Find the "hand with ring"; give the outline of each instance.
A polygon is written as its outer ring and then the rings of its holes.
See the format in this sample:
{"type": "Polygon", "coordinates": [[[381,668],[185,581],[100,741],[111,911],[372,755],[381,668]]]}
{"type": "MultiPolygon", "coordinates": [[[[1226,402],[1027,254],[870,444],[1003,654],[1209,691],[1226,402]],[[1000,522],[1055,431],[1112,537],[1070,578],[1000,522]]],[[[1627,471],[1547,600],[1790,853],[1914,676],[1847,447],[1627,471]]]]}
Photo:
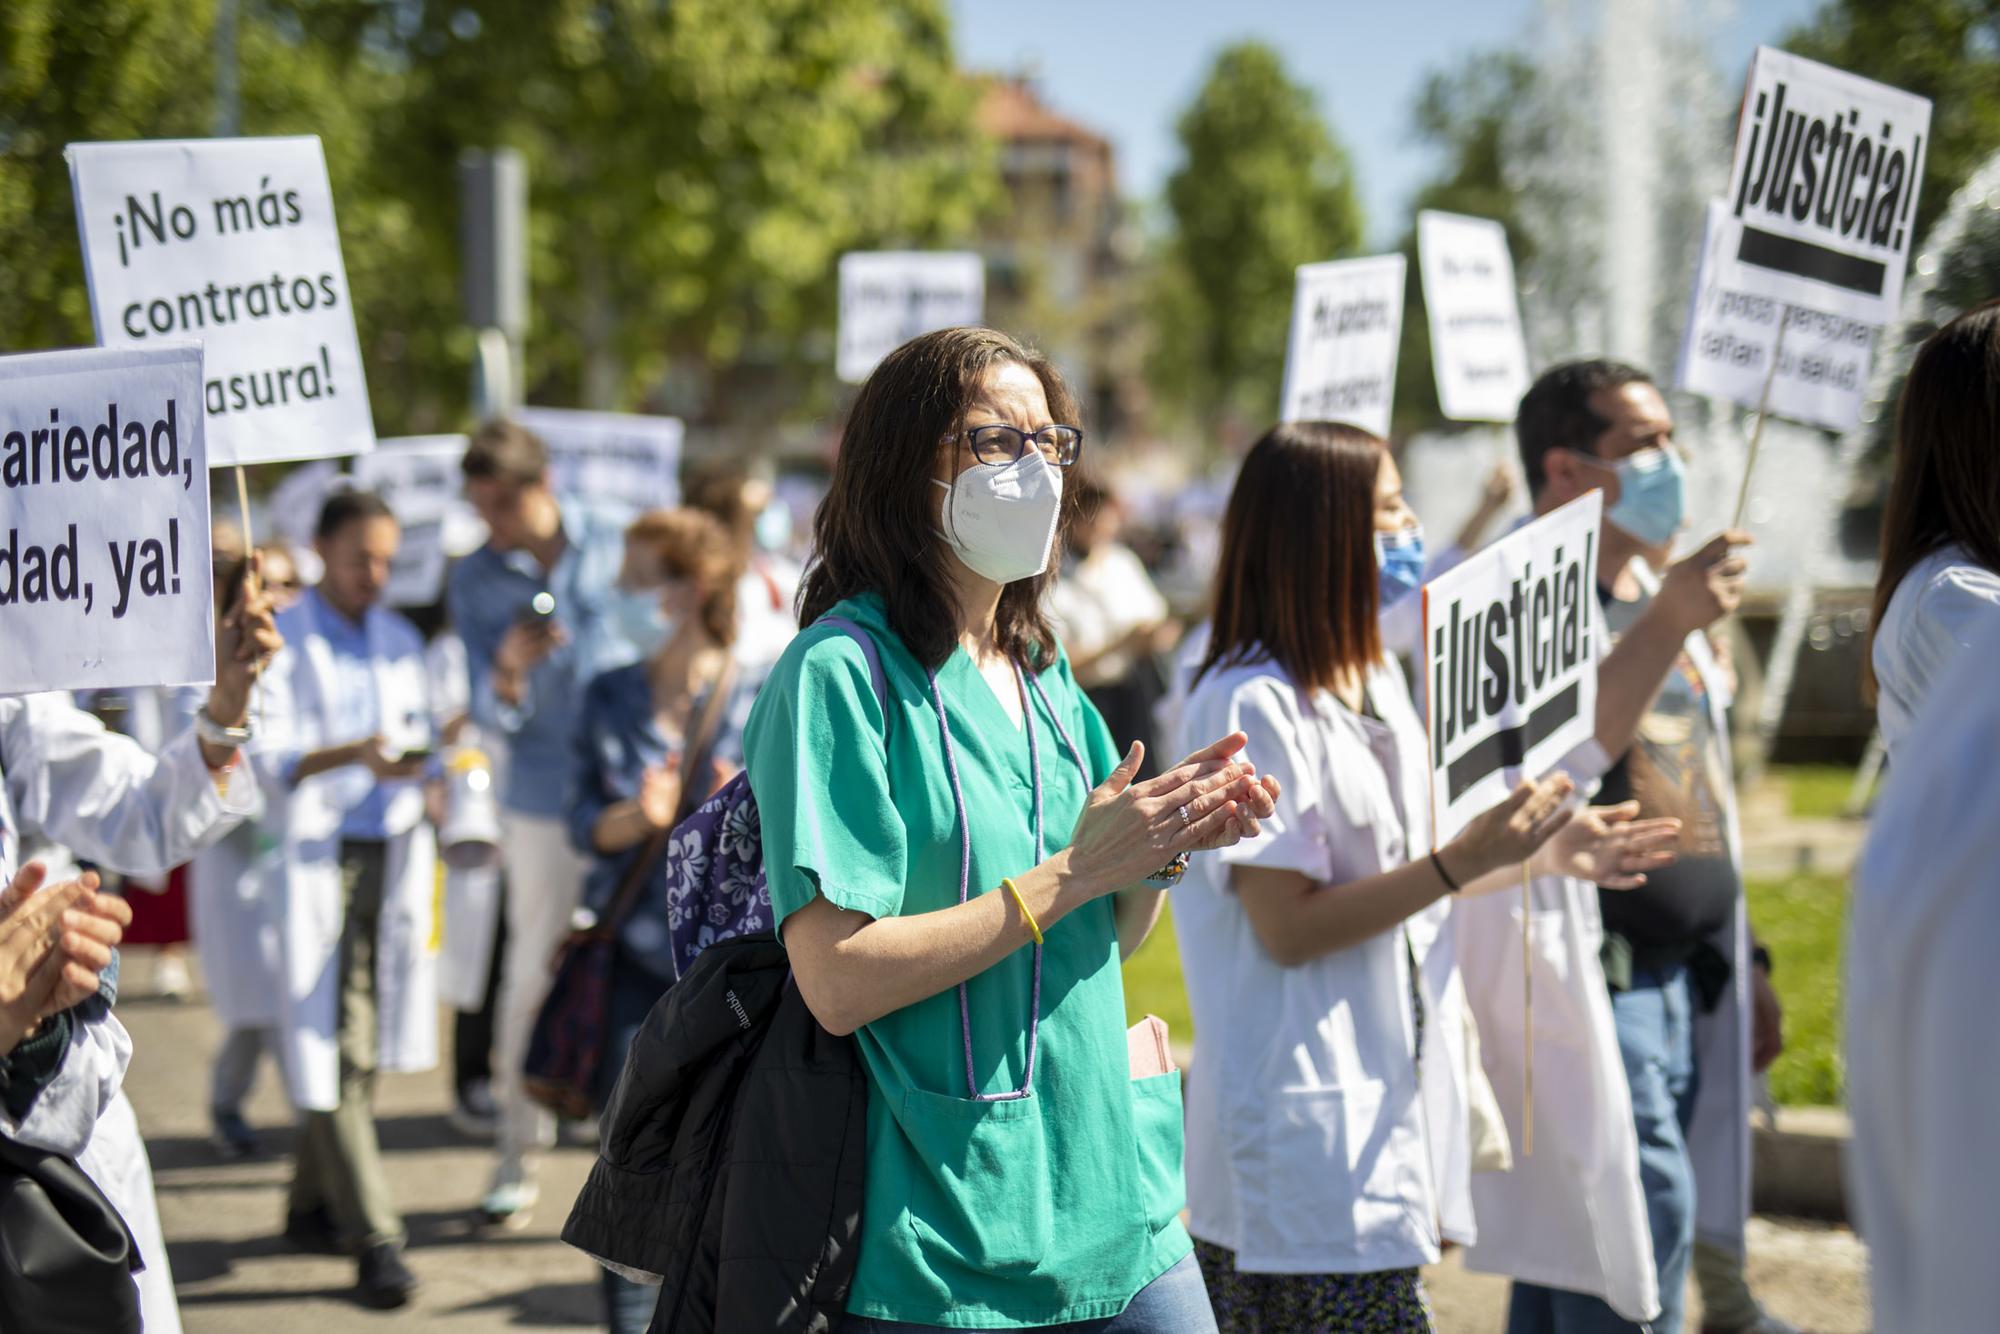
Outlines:
{"type": "Polygon", "coordinates": [[[1274,813],[1279,787],[1274,777],[1258,777],[1253,766],[1237,758],[1248,739],[1238,731],[1213,742],[1156,778],[1134,782],[1145,748],[1136,741],[1107,780],[1092,792],[1070,843],[1071,865],[1096,894],[1110,893],[1140,882],[1182,853],[1226,847],[1261,832],[1260,821],[1274,813]]]}

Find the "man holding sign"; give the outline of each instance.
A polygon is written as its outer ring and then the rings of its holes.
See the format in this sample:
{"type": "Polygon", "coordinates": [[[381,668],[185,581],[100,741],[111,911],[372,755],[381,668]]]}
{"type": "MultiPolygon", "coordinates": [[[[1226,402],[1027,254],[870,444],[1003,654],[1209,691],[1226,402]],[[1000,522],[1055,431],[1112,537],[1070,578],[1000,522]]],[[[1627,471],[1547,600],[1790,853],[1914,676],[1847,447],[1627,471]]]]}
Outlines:
{"type": "Polygon", "coordinates": [[[527,1098],[521,1072],[531,1031],[549,986],[549,961],[568,931],[590,863],[570,845],[566,824],[578,713],[584,686],[598,674],[636,659],[625,613],[652,600],[616,589],[625,554],[624,523],[581,503],[559,502],[552,487],[549,451],[538,436],[513,422],[493,421],[474,432],[460,464],[467,498],[489,529],[489,542],[454,566],[446,586],[451,618],[464,641],[470,676],[470,712],[484,732],[504,738],[511,757],[502,791],[507,948],[495,1008],[494,1090],[500,1113],[494,1181],[480,1208],[487,1222],[523,1226],[538,1197],[531,1154],[554,1141],[553,1117],[527,1098]]]}
{"type": "MultiPolygon", "coordinates": [[[[1516,1283],[1510,1328],[1517,1331],[1631,1329],[1657,1309],[1655,1331],[1676,1331],[1694,1236],[1695,1007],[1720,962],[1721,985],[1746,1001],[1753,984],[1745,959],[1729,976],[1742,896],[1730,851],[1734,839],[1720,682],[1702,630],[1737,606],[1745,564],[1732,550],[1750,539],[1727,532],[1656,576],[1645,561],[1661,562],[1682,524],[1683,467],[1665,400],[1644,372],[1604,360],[1559,365],[1543,375],[1523,399],[1515,427],[1537,514],[1548,514],[1596,489],[1606,507],[1594,558],[1595,650],[1600,653],[1595,741],[1572,758],[1579,779],[1605,777],[1599,800],[1637,800],[1642,816],[1679,818],[1685,831],[1680,861],[1635,890],[1599,896],[1576,882],[1536,882],[1529,911],[1532,965],[1579,1015],[1567,1040],[1591,1055],[1574,1099],[1540,1101],[1565,1128],[1538,1138],[1550,1151],[1520,1163],[1509,1179],[1485,1178],[1474,1185],[1480,1210],[1536,1223],[1474,1249],[1469,1264],[1535,1281],[1516,1283]],[[1597,1163],[1598,1199],[1552,1194],[1549,1181],[1593,1134],[1605,1137],[1621,1121],[1628,1139],[1597,1163]],[[1625,1180],[1636,1165],[1644,1212],[1632,1218],[1625,1180]],[[1575,979],[1609,981],[1611,994],[1579,992],[1575,979]],[[1600,915],[1604,926],[1602,964],[1596,950],[1600,915]],[[1623,1067],[1622,1087],[1604,1076],[1623,1067]]],[[[1744,1056],[1724,1032],[1703,1050],[1716,1063],[1701,1082],[1734,1106],[1733,1138],[1724,1113],[1702,1118],[1701,1136],[1714,1135],[1712,1161],[1747,1173],[1747,1107],[1733,1098],[1748,1086],[1725,1067],[1744,1056]]],[[[1519,1027],[1521,978],[1494,959],[1467,959],[1468,990],[1480,1015],[1490,1070],[1520,1048],[1488,1031],[1487,1017],[1519,1027]]],[[[1744,1199],[1722,1188],[1705,1195],[1704,1234],[1740,1239],[1744,1199]]],[[[1494,1073],[1507,1111],[1509,1077],[1494,1073]]]]}

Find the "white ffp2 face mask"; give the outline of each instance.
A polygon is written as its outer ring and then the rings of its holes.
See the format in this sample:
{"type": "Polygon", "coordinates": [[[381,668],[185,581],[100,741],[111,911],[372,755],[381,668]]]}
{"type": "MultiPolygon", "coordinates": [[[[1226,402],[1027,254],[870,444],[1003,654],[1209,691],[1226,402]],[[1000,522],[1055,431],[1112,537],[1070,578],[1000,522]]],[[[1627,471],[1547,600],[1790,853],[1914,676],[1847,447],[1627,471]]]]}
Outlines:
{"type": "Polygon", "coordinates": [[[951,484],[933,478],[934,485],[947,489],[941,533],[961,560],[978,575],[1003,585],[1041,574],[1047,566],[1056,533],[1062,495],[1061,474],[1038,449],[1031,447],[1018,461],[1000,468],[979,463],[959,474],[951,484]]]}

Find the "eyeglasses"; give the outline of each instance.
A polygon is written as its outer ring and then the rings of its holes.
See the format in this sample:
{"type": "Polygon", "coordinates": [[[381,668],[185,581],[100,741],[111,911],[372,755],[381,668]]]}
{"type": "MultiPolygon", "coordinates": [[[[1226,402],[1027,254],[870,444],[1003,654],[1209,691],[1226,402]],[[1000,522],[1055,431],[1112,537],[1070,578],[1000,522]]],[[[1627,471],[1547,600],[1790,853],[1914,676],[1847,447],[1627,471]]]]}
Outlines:
{"type": "Polygon", "coordinates": [[[976,461],[993,466],[1005,466],[1018,461],[1026,451],[1030,439],[1052,465],[1065,468],[1072,466],[1080,459],[1085,434],[1080,428],[1064,425],[1052,425],[1035,432],[1027,432],[1005,424],[986,424],[944,436],[945,440],[965,439],[976,461]]]}

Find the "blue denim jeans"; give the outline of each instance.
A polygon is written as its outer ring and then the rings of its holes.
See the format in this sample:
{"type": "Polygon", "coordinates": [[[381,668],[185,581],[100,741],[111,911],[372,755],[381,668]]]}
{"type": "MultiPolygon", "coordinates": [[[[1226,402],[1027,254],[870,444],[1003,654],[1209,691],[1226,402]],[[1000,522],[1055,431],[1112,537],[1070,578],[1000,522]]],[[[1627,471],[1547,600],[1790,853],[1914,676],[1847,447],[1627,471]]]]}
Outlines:
{"type": "MultiPolygon", "coordinates": [[[[1680,1334],[1695,1227],[1695,1182],[1685,1136],[1693,1114],[1698,1081],[1694,1062],[1692,996],[1685,966],[1657,970],[1635,970],[1631,990],[1612,993],[1613,1016],[1631,1093],[1642,1183],[1651,1231],[1662,1306],[1660,1317],[1649,1326],[1654,1334],[1680,1334]]],[[[1645,1328],[1622,1318],[1598,1297],[1517,1282],[1512,1295],[1507,1334],[1625,1334],[1645,1328]]]]}
{"type": "MultiPolygon", "coordinates": [[[[1197,1261],[1191,1253],[1139,1291],[1119,1315],[1046,1327],[1064,1334],[1216,1334],[1217,1328],[1197,1261]]],[[[848,1315],[842,1325],[843,1334],[933,1334],[937,1327],[848,1315]]],[[[948,1334],[992,1334],[978,1330],[953,1330],[948,1334]]]]}
{"type": "MultiPolygon", "coordinates": [[[[600,1114],[604,1111],[626,1059],[629,1048],[651,1010],[663,993],[662,985],[650,975],[620,958],[614,967],[607,1003],[607,1033],[595,1100],[600,1114]]],[[[607,1329],[613,1334],[644,1334],[651,1321],[661,1288],[634,1282],[606,1269],[600,1271],[600,1285],[604,1303],[607,1329]]]]}

